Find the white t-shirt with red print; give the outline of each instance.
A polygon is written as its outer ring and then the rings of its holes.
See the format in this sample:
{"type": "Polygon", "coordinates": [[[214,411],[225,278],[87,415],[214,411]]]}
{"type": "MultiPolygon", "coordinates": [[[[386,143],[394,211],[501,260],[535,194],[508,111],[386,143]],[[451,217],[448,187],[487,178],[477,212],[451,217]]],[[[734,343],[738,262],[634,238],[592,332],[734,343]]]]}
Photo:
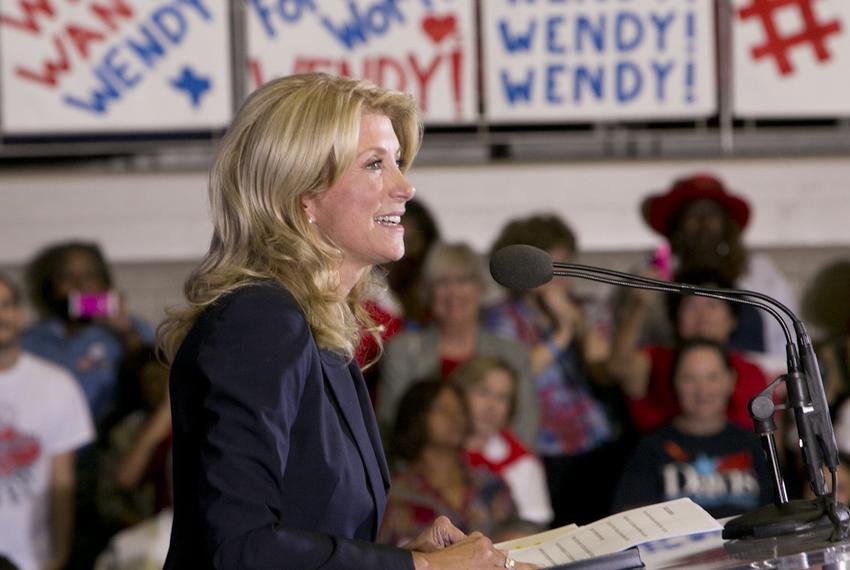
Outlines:
{"type": "Polygon", "coordinates": [[[478,451],[465,450],[465,458],[472,467],[485,467],[500,476],[509,487],[520,518],[543,525],[548,525],[553,519],[553,513],[543,466],[538,457],[531,453],[525,446],[508,428],[489,438],[482,449],[478,451]]]}
{"type": "Polygon", "coordinates": [[[95,434],[89,410],[81,389],[75,380],[68,372],[45,360],[24,352],[11,369],[0,371],[0,552],[23,570],[38,568],[49,559],[51,546],[49,500],[50,466],[52,456],[74,450],[92,441],[95,434]]]}

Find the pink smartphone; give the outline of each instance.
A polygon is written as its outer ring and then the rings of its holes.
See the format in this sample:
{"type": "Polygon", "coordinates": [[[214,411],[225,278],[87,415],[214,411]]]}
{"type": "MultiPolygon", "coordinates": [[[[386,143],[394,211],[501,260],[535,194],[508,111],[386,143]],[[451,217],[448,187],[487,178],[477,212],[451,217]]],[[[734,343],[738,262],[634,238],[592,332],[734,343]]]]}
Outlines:
{"type": "Polygon", "coordinates": [[[89,319],[106,318],[111,317],[117,314],[119,301],[116,293],[111,291],[87,292],[73,291],[69,294],[69,314],[72,318],[81,319],[89,319]]]}

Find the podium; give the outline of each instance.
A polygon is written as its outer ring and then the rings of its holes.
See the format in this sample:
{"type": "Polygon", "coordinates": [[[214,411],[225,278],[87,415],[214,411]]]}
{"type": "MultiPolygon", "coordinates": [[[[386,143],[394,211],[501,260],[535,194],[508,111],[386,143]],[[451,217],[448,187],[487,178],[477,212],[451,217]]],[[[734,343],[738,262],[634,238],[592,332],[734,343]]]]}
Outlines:
{"type": "Polygon", "coordinates": [[[647,570],[704,570],[770,568],[796,570],[820,568],[834,570],[850,569],[850,541],[829,542],[830,529],[822,529],[811,533],[759,539],[723,540],[720,530],[702,534],[657,541],[640,546],[641,557],[647,570]]]}

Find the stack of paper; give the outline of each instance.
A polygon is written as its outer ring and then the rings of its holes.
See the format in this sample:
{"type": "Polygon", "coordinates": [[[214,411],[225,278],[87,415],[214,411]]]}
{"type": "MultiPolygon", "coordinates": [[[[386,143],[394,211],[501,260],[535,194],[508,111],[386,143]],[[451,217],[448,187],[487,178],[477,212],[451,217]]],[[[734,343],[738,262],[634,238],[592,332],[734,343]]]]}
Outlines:
{"type": "Polygon", "coordinates": [[[510,557],[517,561],[533,563],[545,568],[593,558],[624,550],[651,541],[719,530],[722,526],[703,509],[688,498],[683,498],[618,513],[584,526],[569,525],[534,535],[497,544],[497,548],[508,551],[510,557]]]}

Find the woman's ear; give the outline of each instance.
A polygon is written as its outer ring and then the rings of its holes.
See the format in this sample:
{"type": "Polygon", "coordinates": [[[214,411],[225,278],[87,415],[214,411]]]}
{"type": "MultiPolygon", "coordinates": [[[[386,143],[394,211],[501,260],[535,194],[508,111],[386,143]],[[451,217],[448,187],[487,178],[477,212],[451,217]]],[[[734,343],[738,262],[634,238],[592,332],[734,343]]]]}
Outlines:
{"type": "Polygon", "coordinates": [[[317,198],[318,194],[309,194],[301,197],[301,203],[309,222],[311,223],[315,223],[316,217],[316,210],[318,209],[317,202],[317,198]]]}

